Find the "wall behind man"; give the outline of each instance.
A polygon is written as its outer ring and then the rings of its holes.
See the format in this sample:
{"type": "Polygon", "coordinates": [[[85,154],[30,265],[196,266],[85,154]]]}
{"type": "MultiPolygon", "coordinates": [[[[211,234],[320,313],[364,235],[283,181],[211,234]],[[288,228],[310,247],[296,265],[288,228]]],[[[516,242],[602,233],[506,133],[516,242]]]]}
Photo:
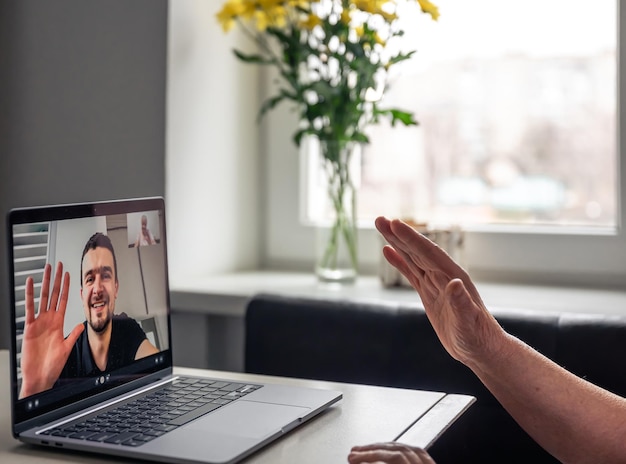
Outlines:
{"type": "MultiPolygon", "coordinates": [[[[167,38],[167,0],[112,0],[108,1],[80,0],[22,0],[18,1],[0,0],[0,213],[3,219],[12,207],[145,196],[165,195],[165,105],[167,38]]],[[[10,299],[7,270],[7,240],[4,228],[0,236],[0,348],[8,348],[9,308],[10,299]]]]}

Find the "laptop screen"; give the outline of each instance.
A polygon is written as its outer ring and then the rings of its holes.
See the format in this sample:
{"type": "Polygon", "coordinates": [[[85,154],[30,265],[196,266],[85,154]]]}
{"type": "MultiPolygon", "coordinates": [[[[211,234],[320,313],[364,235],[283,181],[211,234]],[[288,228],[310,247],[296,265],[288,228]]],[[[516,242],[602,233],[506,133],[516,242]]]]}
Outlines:
{"type": "Polygon", "coordinates": [[[164,205],[162,198],[133,200],[12,210],[9,214],[9,246],[12,282],[13,375],[14,422],[18,423],[102,392],[115,388],[171,366],[168,289],[164,205]]]}

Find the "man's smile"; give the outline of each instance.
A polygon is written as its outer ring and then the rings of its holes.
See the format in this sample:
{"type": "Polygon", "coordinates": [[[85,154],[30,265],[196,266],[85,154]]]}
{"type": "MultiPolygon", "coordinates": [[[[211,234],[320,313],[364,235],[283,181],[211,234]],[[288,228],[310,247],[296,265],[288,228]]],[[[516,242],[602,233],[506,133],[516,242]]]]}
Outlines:
{"type": "Polygon", "coordinates": [[[96,310],[96,311],[104,307],[105,305],[105,301],[99,301],[101,302],[93,303],[92,304],[92,309],[96,310]]]}

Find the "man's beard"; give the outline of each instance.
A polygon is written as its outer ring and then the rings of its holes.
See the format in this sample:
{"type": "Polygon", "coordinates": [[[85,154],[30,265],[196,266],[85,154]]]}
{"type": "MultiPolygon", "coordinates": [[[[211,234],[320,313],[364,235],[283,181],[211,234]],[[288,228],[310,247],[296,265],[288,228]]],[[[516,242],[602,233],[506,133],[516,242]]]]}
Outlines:
{"type": "Polygon", "coordinates": [[[108,326],[111,320],[111,313],[107,311],[106,317],[103,319],[98,319],[94,320],[91,315],[91,311],[89,314],[89,324],[93,330],[97,333],[103,332],[108,326]]]}

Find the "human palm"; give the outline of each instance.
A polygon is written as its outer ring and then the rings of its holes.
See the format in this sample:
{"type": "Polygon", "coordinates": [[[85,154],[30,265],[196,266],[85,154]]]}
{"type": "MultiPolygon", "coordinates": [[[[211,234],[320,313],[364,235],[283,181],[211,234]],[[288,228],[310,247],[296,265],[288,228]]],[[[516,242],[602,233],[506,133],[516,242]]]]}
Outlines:
{"type": "Polygon", "coordinates": [[[63,273],[63,265],[59,262],[57,266],[53,286],[50,294],[50,283],[51,265],[46,265],[43,278],[38,313],[35,317],[34,286],[32,277],[27,277],[25,292],[25,325],[21,356],[22,384],[20,397],[28,396],[51,388],[58,378],[78,337],[83,330],[83,324],[77,325],[66,339],[63,330],[65,314],[68,298],[70,280],[67,271],[61,280],[63,273]]]}
{"type": "Polygon", "coordinates": [[[472,361],[478,353],[488,348],[489,343],[500,329],[498,324],[487,310],[476,288],[466,272],[448,256],[446,252],[402,221],[378,218],[375,225],[390,245],[383,249],[385,258],[406,277],[419,294],[429,319],[441,342],[452,357],[466,364],[472,361]]]}

